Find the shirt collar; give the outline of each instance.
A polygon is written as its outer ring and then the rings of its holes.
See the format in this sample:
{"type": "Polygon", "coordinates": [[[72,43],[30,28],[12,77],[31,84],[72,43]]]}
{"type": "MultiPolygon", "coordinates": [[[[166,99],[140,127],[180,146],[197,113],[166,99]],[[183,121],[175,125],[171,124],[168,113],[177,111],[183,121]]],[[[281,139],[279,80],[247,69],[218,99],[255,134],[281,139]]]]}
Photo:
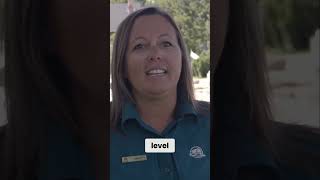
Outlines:
{"type": "MultiPolygon", "coordinates": [[[[191,103],[183,102],[178,102],[176,107],[175,114],[175,118],[177,119],[182,118],[188,115],[193,115],[191,116],[197,117],[197,113],[191,103]]],[[[197,119],[196,117],[195,119],[197,119]]]]}
{"type": "Polygon", "coordinates": [[[126,101],[123,107],[121,116],[120,120],[120,124],[122,129],[124,128],[124,124],[129,120],[132,119],[136,119],[136,120],[140,119],[140,116],[136,108],[135,104],[131,103],[133,102],[127,101],[126,101]]]}
{"type": "MultiPolygon", "coordinates": [[[[123,108],[120,120],[120,127],[123,131],[125,127],[125,124],[128,120],[133,119],[138,120],[138,121],[142,120],[138,112],[135,104],[129,101],[126,101],[123,107],[123,108]]],[[[176,109],[174,115],[176,120],[177,119],[183,119],[183,117],[190,115],[194,116],[196,120],[197,118],[197,114],[192,104],[184,101],[180,101],[178,100],[176,105],[176,109]]]]}
{"type": "Polygon", "coordinates": [[[197,119],[198,114],[194,108],[194,107],[191,102],[188,101],[187,98],[186,92],[182,91],[180,91],[181,93],[177,98],[177,102],[175,112],[175,118],[178,119],[182,119],[186,116],[190,115],[196,117],[193,119],[197,119]]]}

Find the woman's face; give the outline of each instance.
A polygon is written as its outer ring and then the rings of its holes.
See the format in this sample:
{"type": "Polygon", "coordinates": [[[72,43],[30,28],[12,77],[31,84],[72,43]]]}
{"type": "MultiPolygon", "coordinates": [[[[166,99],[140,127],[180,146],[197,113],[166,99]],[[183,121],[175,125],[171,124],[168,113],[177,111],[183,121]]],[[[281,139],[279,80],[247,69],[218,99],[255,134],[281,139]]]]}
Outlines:
{"type": "Polygon", "coordinates": [[[152,97],[172,93],[176,93],[177,86],[180,76],[182,64],[182,57],[175,30],[171,24],[163,17],[159,15],[150,15],[137,18],[133,25],[130,36],[126,54],[127,60],[127,77],[133,88],[133,95],[142,95],[152,97]]]}

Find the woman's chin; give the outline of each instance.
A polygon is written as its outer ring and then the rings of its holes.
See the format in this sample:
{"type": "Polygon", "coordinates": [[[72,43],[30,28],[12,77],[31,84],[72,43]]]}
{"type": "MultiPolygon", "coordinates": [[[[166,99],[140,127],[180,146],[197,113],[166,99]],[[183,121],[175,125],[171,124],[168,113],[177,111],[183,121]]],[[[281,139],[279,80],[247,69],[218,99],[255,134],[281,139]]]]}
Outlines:
{"type": "Polygon", "coordinates": [[[145,92],[147,92],[146,94],[151,97],[157,98],[157,97],[161,98],[165,96],[170,95],[170,93],[174,92],[170,90],[170,88],[159,87],[159,88],[154,87],[149,89],[145,92]]]}

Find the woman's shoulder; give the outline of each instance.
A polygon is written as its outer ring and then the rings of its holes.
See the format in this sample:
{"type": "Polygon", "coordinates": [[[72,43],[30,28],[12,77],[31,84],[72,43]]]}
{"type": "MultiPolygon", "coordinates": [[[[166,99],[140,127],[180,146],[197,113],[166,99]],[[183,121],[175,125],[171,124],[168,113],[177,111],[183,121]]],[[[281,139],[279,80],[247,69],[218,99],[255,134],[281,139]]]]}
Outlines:
{"type": "Polygon", "coordinates": [[[196,111],[199,112],[197,113],[201,115],[210,117],[210,102],[205,101],[201,101],[197,100],[196,102],[195,100],[195,105],[196,111]]]}

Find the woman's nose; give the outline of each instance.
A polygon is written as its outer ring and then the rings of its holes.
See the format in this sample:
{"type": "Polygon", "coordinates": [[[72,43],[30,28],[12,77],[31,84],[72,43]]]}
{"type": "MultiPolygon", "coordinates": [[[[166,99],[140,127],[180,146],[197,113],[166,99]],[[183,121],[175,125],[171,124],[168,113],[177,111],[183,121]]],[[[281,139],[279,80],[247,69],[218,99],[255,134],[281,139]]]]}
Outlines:
{"type": "Polygon", "coordinates": [[[156,60],[160,60],[161,58],[159,51],[157,48],[158,47],[152,47],[151,50],[149,57],[149,60],[153,61],[156,60]]]}
{"type": "Polygon", "coordinates": [[[161,59],[160,56],[151,56],[150,59],[152,61],[156,60],[160,60],[161,59]]]}

